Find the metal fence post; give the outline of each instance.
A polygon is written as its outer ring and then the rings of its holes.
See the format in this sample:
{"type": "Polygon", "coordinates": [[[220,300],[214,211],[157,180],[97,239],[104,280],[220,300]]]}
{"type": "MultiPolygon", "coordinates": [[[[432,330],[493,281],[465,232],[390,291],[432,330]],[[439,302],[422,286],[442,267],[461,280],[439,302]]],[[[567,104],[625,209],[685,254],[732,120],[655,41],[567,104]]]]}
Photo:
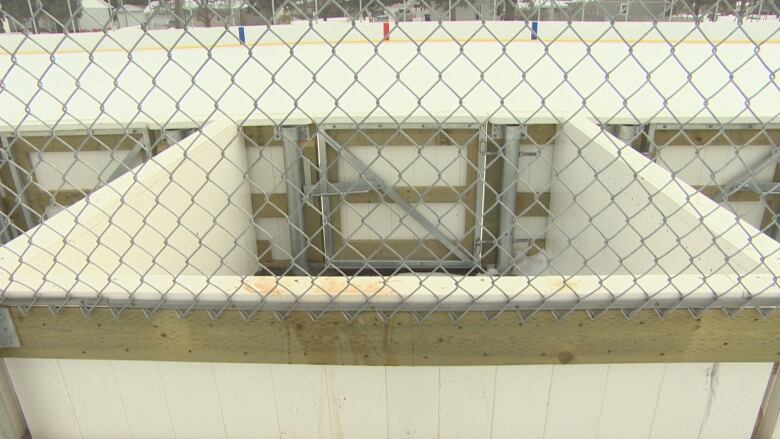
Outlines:
{"type": "Polygon", "coordinates": [[[518,163],[519,159],[519,142],[523,132],[522,127],[515,125],[505,127],[505,141],[502,151],[503,160],[500,199],[500,206],[497,254],[497,268],[500,274],[504,274],[512,268],[514,261],[513,255],[514,231],[516,220],[516,204],[517,192],[516,188],[519,175],[518,163]]]}
{"type": "Polygon", "coordinates": [[[293,263],[292,269],[301,274],[308,272],[308,264],[306,250],[308,244],[304,229],[303,200],[303,176],[301,166],[302,156],[299,144],[298,127],[283,127],[281,131],[284,153],[284,174],[286,185],[286,192],[288,207],[292,259],[293,263]]]}

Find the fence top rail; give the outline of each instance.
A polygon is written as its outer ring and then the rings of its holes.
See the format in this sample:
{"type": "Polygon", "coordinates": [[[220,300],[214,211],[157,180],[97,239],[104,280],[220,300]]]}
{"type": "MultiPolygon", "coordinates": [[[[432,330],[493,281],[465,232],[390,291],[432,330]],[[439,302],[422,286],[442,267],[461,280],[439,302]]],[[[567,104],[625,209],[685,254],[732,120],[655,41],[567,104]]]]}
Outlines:
{"type": "MultiPolygon", "coordinates": [[[[464,127],[475,127],[485,124],[506,125],[561,124],[580,116],[595,123],[610,125],[664,125],[663,129],[776,129],[780,128],[780,115],[773,113],[742,114],[735,117],[721,118],[712,115],[706,116],[694,111],[672,115],[618,115],[606,117],[598,117],[591,115],[581,115],[577,112],[566,112],[553,115],[540,112],[517,112],[502,111],[489,114],[452,115],[444,112],[413,115],[396,118],[384,115],[368,114],[305,116],[280,115],[276,117],[255,115],[251,116],[236,114],[219,115],[219,119],[226,117],[238,126],[299,126],[316,125],[326,129],[365,129],[362,127],[383,125],[387,128],[414,128],[422,125],[431,128],[464,127]]],[[[50,136],[54,134],[72,134],[90,132],[97,134],[125,132],[132,133],[142,130],[170,130],[195,129],[207,124],[210,120],[174,120],[166,122],[140,116],[131,121],[96,121],[87,125],[82,120],[65,117],[52,121],[26,120],[16,125],[0,119],[0,135],[50,136]]]]}

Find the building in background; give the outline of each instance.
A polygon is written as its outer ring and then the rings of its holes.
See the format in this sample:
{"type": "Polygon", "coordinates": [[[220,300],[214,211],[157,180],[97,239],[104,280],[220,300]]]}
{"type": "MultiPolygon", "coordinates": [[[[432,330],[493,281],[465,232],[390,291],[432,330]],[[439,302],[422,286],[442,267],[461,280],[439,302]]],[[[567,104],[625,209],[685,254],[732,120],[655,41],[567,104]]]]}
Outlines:
{"type": "Polygon", "coordinates": [[[104,29],[114,29],[113,14],[113,9],[110,4],[103,0],[81,0],[82,7],[82,11],[81,15],[78,19],[78,23],[79,29],[83,32],[90,32],[101,31],[104,29]]]}
{"type": "Polygon", "coordinates": [[[147,24],[147,20],[144,7],[130,4],[123,4],[123,5],[115,9],[114,16],[116,26],[121,28],[137,26],[144,26],[147,24]]]}

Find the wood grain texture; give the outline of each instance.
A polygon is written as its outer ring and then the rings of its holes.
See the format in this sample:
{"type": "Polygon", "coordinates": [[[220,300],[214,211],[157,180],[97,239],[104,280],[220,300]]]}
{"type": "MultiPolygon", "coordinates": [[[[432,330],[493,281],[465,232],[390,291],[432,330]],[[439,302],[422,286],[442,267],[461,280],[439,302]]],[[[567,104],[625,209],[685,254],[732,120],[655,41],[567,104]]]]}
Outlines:
{"type": "Polygon", "coordinates": [[[279,321],[271,313],[261,312],[247,323],[234,311],[226,311],[218,320],[211,320],[205,312],[197,311],[185,319],[178,319],[172,311],[161,311],[148,321],[138,310],[129,310],[116,321],[106,309],[96,309],[88,320],[77,309],[66,309],[55,318],[44,308],[35,308],[25,317],[13,309],[13,316],[23,348],[2,350],[4,357],[157,360],[186,361],[377,365],[458,365],[711,362],[773,362],[780,359],[780,313],[763,318],[746,310],[729,319],[722,312],[712,311],[695,320],[686,311],[677,311],[660,321],[652,311],[643,312],[630,321],[615,310],[592,322],[583,311],[557,322],[550,314],[541,313],[522,325],[512,313],[505,313],[488,322],[478,313],[467,314],[456,326],[446,313],[434,313],[420,325],[409,313],[399,313],[385,324],[374,313],[364,313],[348,324],[339,313],[330,313],[315,322],[306,313],[294,313],[287,320],[279,321]]]}
{"type": "Polygon", "coordinates": [[[12,139],[12,146],[22,151],[30,153],[47,152],[102,151],[109,152],[113,150],[131,150],[133,147],[142,142],[143,134],[135,132],[128,134],[95,134],[91,135],[81,134],[70,134],[64,135],[58,134],[54,136],[27,136],[17,137],[12,139]]]}
{"type": "Polygon", "coordinates": [[[718,129],[697,129],[689,130],[684,129],[656,129],[654,139],[656,144],[660,146],[686,146],[695,145],[699,146],[712,145],[734,145],[739,146],[766,145],[777,145],[780,141],[780,130],[774,129],[763,130],[753,129],[727,129],[722,131],[718,129]]]}

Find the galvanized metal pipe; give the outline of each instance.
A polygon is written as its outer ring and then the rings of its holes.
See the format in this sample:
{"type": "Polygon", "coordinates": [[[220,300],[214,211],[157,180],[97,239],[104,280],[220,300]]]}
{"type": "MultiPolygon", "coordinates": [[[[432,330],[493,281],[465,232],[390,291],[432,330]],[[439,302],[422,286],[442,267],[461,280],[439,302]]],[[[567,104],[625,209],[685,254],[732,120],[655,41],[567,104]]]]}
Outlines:
{"type": "Polygon", "coordinates": [[[513,248],[516,219],[516,212],[517,184],[519,176],[519,144],[523,131],[521,126],[505,126],[505,142],[502,149],[503,164],[502,169],[502,176],[500,192],[500,209],[497,252],[497,261],[496,268],[501,275],[511,271],[514,264],[513,248]]]}
{"type": "Polygon", "coordinates": [[[308,270],[308,264],[306,252],[308,245],[308,239],[304,230],[304,215],[303,208],[304,204],[302,167],[301,166],[302,156],[298,141],[298,127],[283,127],[281,131],[283,143],[284,168],[290,234],[292,267],[293,271],[304,275],[308,270]]]}
{"type": "Polygon", "coordinates": [[[12,189],[19,204],[25,224],[27,230],[37,226],[39,222],[36,215],[32,213],[32,205],[29,200],[27,191],[30,184],[34,184],[31,176],[25,173],[19,172],[18,166],[15,162],[15,158],[10,144],[4,136],[0,136],[0,143],[3,151],[0,158],[0,161],[5,160],[7,164],[11,178],[11,182],[14,186],[12,189]]]}

